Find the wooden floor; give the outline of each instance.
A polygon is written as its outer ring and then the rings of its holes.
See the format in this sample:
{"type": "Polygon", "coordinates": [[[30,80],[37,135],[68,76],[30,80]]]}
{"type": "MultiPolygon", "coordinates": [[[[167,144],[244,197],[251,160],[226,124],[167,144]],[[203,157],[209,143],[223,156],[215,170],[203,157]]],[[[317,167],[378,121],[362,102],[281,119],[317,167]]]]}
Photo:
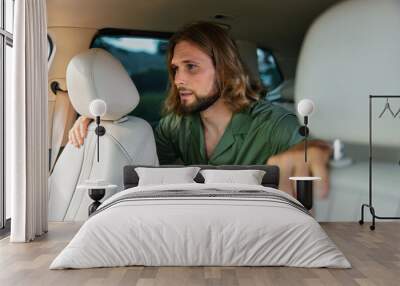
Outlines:
{"type": "Polygon", "coordinates": [[[78,270],[48,270],[49,265],[55,257],[66,245],[79,228],[81,224],[67,223],[51,223],[49,233],[43,237],[31,243],[25,244],[10,244],[7,237],[0,241],[0,286],[35,285],[66,285],[70,286],[79,285],[138,285],[142,286],[159,285],[175,286],[182,285],[253,285],[257,286],[266,285],[382,285],[400,285],[400,223],[392,222],[378,222],[376,230],[371,232],[366,224],[361,226],[355,223],[325,223],[321,224],[331,238],[344,253],[354,267],[348,270],[332,269],[312,269],[281,267],[131,267],[109,268],[78,270]]]}

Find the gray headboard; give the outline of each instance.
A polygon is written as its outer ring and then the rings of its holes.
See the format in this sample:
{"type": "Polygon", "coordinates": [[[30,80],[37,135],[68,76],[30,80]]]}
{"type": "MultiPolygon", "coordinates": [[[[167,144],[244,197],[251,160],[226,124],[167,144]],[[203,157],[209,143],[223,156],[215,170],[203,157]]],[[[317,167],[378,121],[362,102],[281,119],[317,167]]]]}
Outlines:
{"type": "MultiPolygon", "coordinates": [[[[257,165],[223,165],[219,166],[205,165],[191,165],[196,166],[202,169],[218,169],[233,170],[254,169],[267,171],[262,180],[262,185],[267,187],[278,188],[279,182],[279,169],[277,166],[257,165]]],[[[162,168],[168,168],[187,167],[182,165],[163,165],[158,167],[141,165],[129,165],[124,167],[123,179],[124,183],[124,189],[135,187],[138,185],[139,177],[134,169],[137,167],[162,168]]],[[[204,179],[200,173],[193,179],[198,183],[204,183],[204,179]]]]}

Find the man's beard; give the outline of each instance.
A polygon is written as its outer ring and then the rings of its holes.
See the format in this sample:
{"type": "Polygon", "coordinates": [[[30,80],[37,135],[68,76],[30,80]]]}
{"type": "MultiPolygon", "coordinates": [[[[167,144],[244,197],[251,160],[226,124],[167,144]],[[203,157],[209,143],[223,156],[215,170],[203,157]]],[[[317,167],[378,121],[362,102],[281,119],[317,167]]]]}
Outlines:
{"type": "Polygon", "coordinates": [[[201,97],[196,94],[193,91],[193,95],[195,98],[195,102],[189,106],[185,106],[185,105],[181,103],[180,108],[181,112],[186,115],[190,114],[204,111],[210,107],[220,98],[220,94],[218,92],[214,94],[211,96],[207,96],[201,97]]]}

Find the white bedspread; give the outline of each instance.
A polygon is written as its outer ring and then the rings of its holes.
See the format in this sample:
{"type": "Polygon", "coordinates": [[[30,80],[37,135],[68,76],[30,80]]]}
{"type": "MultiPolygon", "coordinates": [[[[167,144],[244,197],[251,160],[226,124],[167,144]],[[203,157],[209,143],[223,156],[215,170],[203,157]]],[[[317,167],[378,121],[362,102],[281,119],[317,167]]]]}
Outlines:
{"type": "Polygon", "coordinates": [[[51,264],[50,269],[103,267],[135,265],[160,266],[214,265],[225,266],[283,266],[349,268],[350,264],[341,252],[329,238],[320,226],[311,216],[294,205],[285,202],[299,203],[287,194],[275,189],[252,185],[224,184],[177,184],[175,185],[136,187],[121,192],[106,200],[100,207],[97,213],[87,220],[72,240],[51,264]],[[234,196],[218,197],[203,196],[199,197],[183,196],[129,199],[129,195],[146,194],[136,192],[157,191],[163,192],[168,190],[195,191],[199,193],[248,190],[267,192],[271,198],[234,196]]]}

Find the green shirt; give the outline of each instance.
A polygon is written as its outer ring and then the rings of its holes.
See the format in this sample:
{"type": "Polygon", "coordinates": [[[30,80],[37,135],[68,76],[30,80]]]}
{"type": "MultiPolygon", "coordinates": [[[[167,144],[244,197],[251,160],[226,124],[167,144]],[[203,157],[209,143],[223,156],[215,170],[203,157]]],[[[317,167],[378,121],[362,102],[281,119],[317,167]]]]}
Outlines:
{"type": "Polygon", "coordinates": [[[161,119],[155,131],[155,137],[158,156],[160,164],[172,164],[179,159],[186,165],[197,164],[224,165],[244,165],[265,164],[269,156],[283,152],[304,139],[298,132],[300,126],[295,114],[283,108],[264,100],[259,100],[240,112],[234,114],[223,135],[214,150],[210,158],[207,158],[203,129],[199,113],[184,116],[180,116],[171,113],[161,119]]]}

